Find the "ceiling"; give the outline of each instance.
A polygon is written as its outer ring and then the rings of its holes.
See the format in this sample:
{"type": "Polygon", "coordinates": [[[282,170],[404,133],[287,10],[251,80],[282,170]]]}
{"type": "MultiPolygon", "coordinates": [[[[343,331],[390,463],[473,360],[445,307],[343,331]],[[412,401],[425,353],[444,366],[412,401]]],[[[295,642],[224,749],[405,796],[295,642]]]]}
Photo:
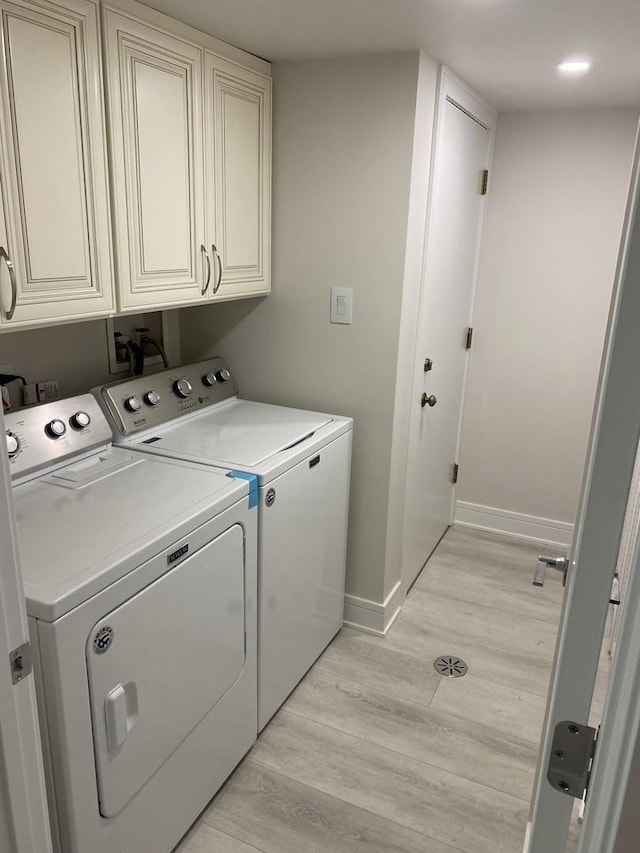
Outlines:
{"type": "Polygon", "coordinates": [[[462,77],[499,110],[609,106],[640,106],[640,0],[144,0],[150,6],[273,62],[421,49],[462,77]],[[569,79],[560,75],[554,66],[564,58],[589,58],[594,64],[589,74],[569,79]]]}

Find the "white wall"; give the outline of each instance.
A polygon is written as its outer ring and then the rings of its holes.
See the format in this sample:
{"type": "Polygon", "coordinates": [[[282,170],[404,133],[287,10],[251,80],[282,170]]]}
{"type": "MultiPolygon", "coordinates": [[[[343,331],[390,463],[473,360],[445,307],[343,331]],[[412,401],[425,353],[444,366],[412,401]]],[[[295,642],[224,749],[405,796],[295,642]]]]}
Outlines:
{"type": "Polygon", "coordinates": [[[460,457],[459,501],[568,524],[574,522],[628,185],[638,114],[630,110],[594,110],[575,112],[533,112],[505,114],[499,118],[486,222],[480,259],[474,342],[466,397],[460,457]]]}
{"type": "MultiPolygon", "coordinates": [[[[397,362],[404,277],[419,54],[411,54],[274,64],[273,217],[273,292],[268,298],[182,311],[181,334],[184,360],[190,361],[215,353],[225,356],[235,370],[244,397],[349,415],[355,419],[347,580],[348,593],[381,603],[393,579],[384,577],[397,362]],[[354,288],[353,325],[344,326],[329,324],[329,297],[332,284],[354,288]]],[[[425,63],[433,108],[436,66],[425,58],[425,63]]]]}

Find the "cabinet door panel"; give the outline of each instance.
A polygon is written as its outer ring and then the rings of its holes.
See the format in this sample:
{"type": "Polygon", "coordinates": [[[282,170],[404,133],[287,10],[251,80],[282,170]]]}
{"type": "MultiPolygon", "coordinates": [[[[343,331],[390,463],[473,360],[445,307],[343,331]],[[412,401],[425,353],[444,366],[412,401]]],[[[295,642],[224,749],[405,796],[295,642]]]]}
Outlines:
{"type": "Polygon", "coordinates": [[[192,262],[192,248],[195,236],[190,233],[190,198],[188,169],[172,169],[173,163],[188,164],[189,160],[185,95],[185,81],[183,77],[145,63],[135,62],[132,67],[136,94],[137,154],[135,163],[138,171],[141,246],[140,247],[141,275],[154,275],[161,271],[189,272],[192,262]],[[182,116],[183,120],[175,121],[174,116],[182,116]]]}
{"type": "Polygon", "coordinates": [[[222,246],[224,262],[224,272],[228,278],[231,274],[241,274],[261,269],[260,217],[261,212],[260,153],[260,122],[261,102],[258,96],[227,88],[222,84],[220,92],[221,183],[220,208],[222,219],[222,246]]]}
{"type": "Polygon", "coordinates": [[[118,280],[121,309],[192,302],[200,298],[204,272],[200,245],[204,239],[204,207],[201,115],[202,51],[197,47],[107,8],[105,13],[115,218],[118,250],[118,280]]]}
{"type": "Polygon", "coordinates": [[[77,78],[73,71],[75,63],[73,29],[62,25],[58,29],[10,16],[7,20],[7,36],[11,48],[10,65],[14,136],[18,154],[20,205],[27,274],[24,291],[39,290],[43,282],[50,278],[89,285],[90,273],[88,242],[88,221],[84,177],[81,167],[83,152],[82,131],[77,108],[78,100],[77,78]]]}
{"type": "Polygon", "coordinates": [[[212,55],[207,55],[207,143],[209,201],[208,210],[211,241],[216,243],[222,260],[222,280],[216,298],[230,298],[269,292],[270,285],[270,155],[271,81],[226,62],[212,55]]]}
{"type": "Polygon", "coordinates": [[[2,70],[2,122],[5,213],[15,244],[14,260],[18,283],[18,301],[12,326],[48,319],[61,319],[105,313],[113,308],[108,200],[96,5],[82,0],[68,0],[64,7],[56,6],[46,12],[20,3],[1,3],[4,62],[2,70]]]}

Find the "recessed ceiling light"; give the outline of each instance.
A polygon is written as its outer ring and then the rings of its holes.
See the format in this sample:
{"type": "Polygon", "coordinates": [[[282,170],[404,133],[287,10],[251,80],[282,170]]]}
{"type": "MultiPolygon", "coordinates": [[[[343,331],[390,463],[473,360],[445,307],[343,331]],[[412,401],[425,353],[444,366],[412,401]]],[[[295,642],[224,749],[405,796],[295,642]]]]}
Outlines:
{"type": "Polygon", "coordinates": [[[584,60],[571,60],[569,61],[564,61],[558,64],[557,67],[560,72],[568,74],[581,74],[589,71],[592,66],[591,62],[584,60]]]}

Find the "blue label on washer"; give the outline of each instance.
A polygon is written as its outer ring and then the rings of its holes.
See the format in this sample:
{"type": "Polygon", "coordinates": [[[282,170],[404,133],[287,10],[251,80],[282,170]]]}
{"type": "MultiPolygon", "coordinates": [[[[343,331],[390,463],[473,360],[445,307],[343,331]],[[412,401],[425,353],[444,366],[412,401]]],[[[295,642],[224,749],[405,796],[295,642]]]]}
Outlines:
{"type": "Polygon", "coordinates": [[[226,476],[246,480],[249,482],[249,497],[248,509],[255,508],[258,504],[258,478],[255,474],[238,470],[231,470],[226,476]]]}

